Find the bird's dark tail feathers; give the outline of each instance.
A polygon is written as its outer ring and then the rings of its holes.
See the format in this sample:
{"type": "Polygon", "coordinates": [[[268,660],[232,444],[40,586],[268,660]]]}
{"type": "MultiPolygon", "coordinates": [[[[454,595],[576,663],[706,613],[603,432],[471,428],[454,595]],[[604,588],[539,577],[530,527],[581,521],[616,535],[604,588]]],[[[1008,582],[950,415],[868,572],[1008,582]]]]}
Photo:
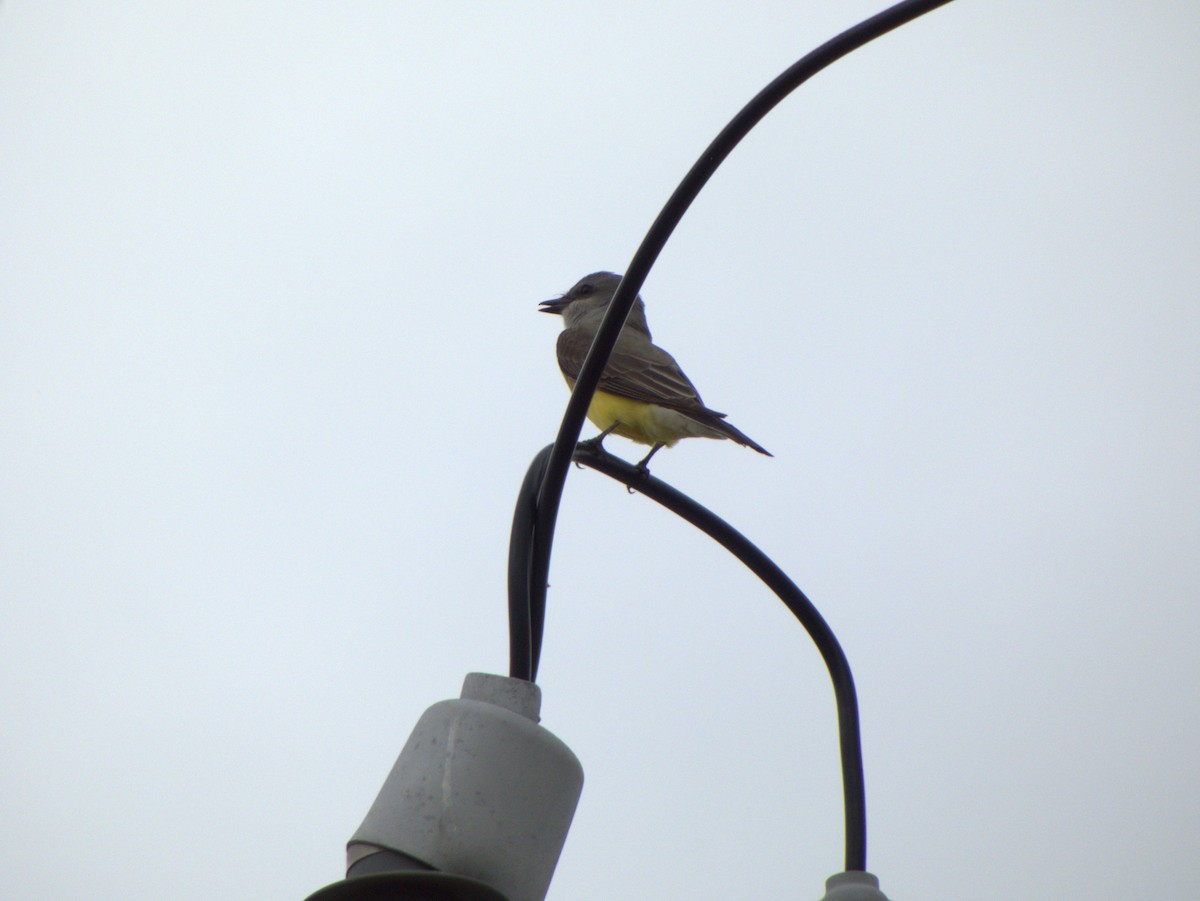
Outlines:
{"type": "Polygon", "coordinates": [[[766,456],[773,457],[773,455],[763,447],[735,427],[723,420],[712,423],[716,429],[722,432],[737,443],[750,448],[766,456]]]}
{"type": "Polygon", "coordinates": [[[748,436],[726,421],[725,414],[705,408],[699,416],[695,410],[688,410],[687,414],[706,425],[720,432],[740,445],[748,447],[766,456],[773,457],[771,453],[748,436]]]}

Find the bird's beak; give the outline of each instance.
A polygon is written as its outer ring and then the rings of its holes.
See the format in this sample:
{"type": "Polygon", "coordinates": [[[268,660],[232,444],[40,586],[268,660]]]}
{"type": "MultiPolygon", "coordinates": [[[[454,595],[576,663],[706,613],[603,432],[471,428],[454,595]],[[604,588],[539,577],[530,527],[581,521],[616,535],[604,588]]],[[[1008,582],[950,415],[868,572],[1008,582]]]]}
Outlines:
{"type": "Polygon", "coordinates": [[[561,314],[569,303],[565,297],[539,302],[539,311],[544,313],[561,314]]]}

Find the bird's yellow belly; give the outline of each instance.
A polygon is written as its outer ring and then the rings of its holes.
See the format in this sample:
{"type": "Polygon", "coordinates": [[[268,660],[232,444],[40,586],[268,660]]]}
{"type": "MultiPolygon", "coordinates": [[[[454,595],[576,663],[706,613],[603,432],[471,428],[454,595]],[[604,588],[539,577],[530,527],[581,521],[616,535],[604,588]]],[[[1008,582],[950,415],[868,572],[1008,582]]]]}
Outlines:
{"type": "MultiPolygon", "coordinates": [[[[681,438],[694,437],[725,438],[722,434],[674,410],[654,404],[622,397],[599,389],[594,392],[586,417],[603,431],[618,422],[612,433],[641,444],[674,446],[681,438]]],[[[564,376],[567,383],[573,391],[575,381],[564,376]]]]}
{"type": "Polygon", "coordinates": [[[639,443],[650,445],[659,443],[674,444],[679,435],[663,434],[655,420],[655,406],[644,402],[632,400],[597,389],[587,412],[588,419],[603,431],[618,423],[613,433],[639,443]]]}

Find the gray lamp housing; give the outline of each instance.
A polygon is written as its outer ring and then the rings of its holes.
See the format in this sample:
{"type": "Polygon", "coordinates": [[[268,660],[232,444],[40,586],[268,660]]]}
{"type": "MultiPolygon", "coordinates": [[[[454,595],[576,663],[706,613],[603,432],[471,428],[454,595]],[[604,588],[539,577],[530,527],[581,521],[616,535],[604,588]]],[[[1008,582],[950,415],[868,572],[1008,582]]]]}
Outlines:
{"type": "Polygon", "coordinates": [[[540,689],[528,681],[474,672],[466,677],[460,698],[436,703],[422,715],[361,826],[348,844],[348,875],[343,892],[358,882],[363,889],[389,872],[406,871],[419,882],[442,883],[464,876],[463,883],[485,884],[510,901],[544,901],[582,789],[583,775],[579,761],[564,743],[539,725],[540,689]]]}
{"type": "Polygon", "coordinates": [[[826,881],[826,893],[821,901],[888,901],[887,897],[879,888],[879,881],[873,874],[863,871],[846,871],[832,875],[826,881]]]}

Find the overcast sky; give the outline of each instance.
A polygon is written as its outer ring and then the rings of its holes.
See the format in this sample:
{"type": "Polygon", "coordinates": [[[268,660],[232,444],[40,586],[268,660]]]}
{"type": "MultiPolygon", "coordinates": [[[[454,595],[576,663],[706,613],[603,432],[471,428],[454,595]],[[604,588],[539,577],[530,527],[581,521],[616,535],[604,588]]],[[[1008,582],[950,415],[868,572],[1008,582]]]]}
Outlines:
{"type": "MultiPolygon", "coordinates": [[[[12,899],[299,899],[342,876],[344,850],[422,710],[457,693],[467,671],[506,672],[505,564],[512,505],[529,459],[554,437],[568,395],[552,357],[558,321],[535,310],[591,270],[624,268],[666,198],[711,138],[758,89],[805,52],[881,8],[873,2],[607,4],[8,2],[0,11],[0,894],[12,899]]],[[[653,472],[720,513],[768,552],[817,603],[845,646],[859,686],[868,792],[869,866],[896,900],[1187,897],[1200,890],[1200,305],[1200,12],[1193,2],[959,1],[835,63],[776,109],[721,168],[676,232],[644,287],[651,327],[714,407],[776,455],[771,460],[728,442],[690,440],[655,457],[653,472]]],[[[681,521],[591,470],[571,470],[557,534],[543,666],[543,723],[579,755],[588,781],[548,898],[817,898],[843,860],[833,694],[814,648],[787,611],[733,559],[681,521]]],[[[645,450],[616,438],[609,449],[634,460],[645,450]]]]}

